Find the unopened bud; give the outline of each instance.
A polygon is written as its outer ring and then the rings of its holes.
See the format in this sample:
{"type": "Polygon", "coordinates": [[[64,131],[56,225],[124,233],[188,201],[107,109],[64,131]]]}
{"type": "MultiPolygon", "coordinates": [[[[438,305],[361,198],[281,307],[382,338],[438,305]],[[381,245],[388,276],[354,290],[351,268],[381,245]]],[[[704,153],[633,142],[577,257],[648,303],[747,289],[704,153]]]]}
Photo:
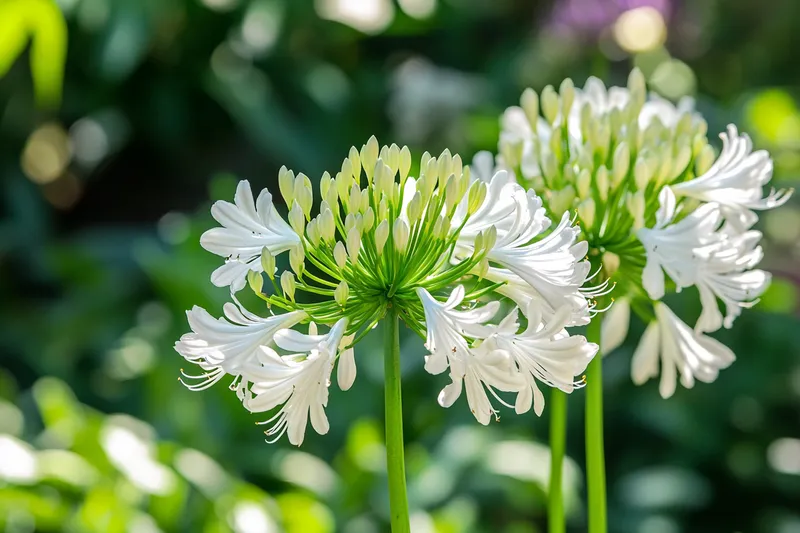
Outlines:
{"type": "Polygon", "coordinates": [[[392,176],[393,178],[399,167],[400,153],[400,149],[397,145],[393,143],[388,150],[388,159],[387,164],[392,171],[392,176]]]}
{"type": "Polygon", "coordinates": [[[320,185],[319,183],[320,191],[320,195],[323,200],[327,199],[330,190],[332,186],[332,179],[329,172],[325,171],[320,179],[320,185]]]}
{"type": "Polygon", "coordinates": [[[353,213],[351,213],[346,216],[344,223],[345,233],[349,232],[350,230],[356,226],[356,215],[353,213]]]}
{"type": "Polygon", "coordinates": [[[634,194],[628,194],[627,201],[628,208],[634,220],[633,226],[634,230],[638,230],[644,227],[644,217],[646,204],[645,200],[644,191],[640,190],[634,194]]]}
{"type": "Polygon", "coordinates": [[[541,106],[543,115],[549,124],[554,124],[557,118],[559,111],[559,99],[554,89],[550,84],[543,89],[541,96],[541,106]]]}
{"type": "Polygon", "coordinates": [[[653,174],[653,171],[645,159],[639,158],[634,167],[634,181],[638,190],[642,190],[646,189],[653,174]]]}
{"type": "Polygon", "coordinates": [[[353,183],[350,189],[349,196],[349,203],[348,207],[350,212],[357,212],[360,206],[361,202],[361,191],[357,183],[353,183]]]}
{"type": "Polygon", "coordinates": [[[613,159],[612,178],[611,185],[615,190],[628,174],[630,163],[630,150],[626,142],[621,142],[615,150],[613,159]]]}
{"type": "Polygon", "coordinates": [[[346,281],[342,280],[339,284],[334,291],[334,298],[336,302],[340,307],[344,307],[346,303],[347,299],[349,295],[349,287],[346,281]]]}
{"type": "Polygon", "coordinates": [[[470,187],[468,198],[468,214],[473,215],[482,206],[487,194],[487,186],[485,182],[479,180],[475,180],[470,187]]]}
{"type": "Polygon", "coordinates": [[[387,198],[383,197],[380,201],[378,208],[379,219],[383,220],[387,220],[389,215],[389,211],[388,202],[387,198]]]}
{"type": "Polygon", "coordinates": [[[378,142],[375,136],[371,136],[367,143],[361,148],[360,159],[363,169],[367,176],[368,182],[371,182],[374,173],[375,165],[377,161],[379,152],[379,147],[378,142]]]}
{"type": "Polygon", "coordinates": [[[261,294],[263,286],[263,278],[260,273],[252,270],[248,270],[247,275],[247,280],[250,287],[253,292],[257,294],[261,294]]]}
{"type": "Polygon", "coordinates": [[[596,170],[595,181],[595,185],[599,196],[602,201],[606,201],[608,197],[609,187],[609,183],[608,172],[607,168],[603,164],[596,170]]]}
{"type": "Polygon", "coordinates": [[[489,251],[493,248],[496,243],[497,237],[497,228],[493,225],[488,228],[488,229],[484,231],[484,241],[483,245],[486,250],[489,251]]]}
{"type": "Polygon", "coordinates": [[[299,236],[303,236],[304,232],[305,222],[305,218],[301,208],[296,198],[288,215],[289,222],[292,228],[299,236]]]}
{"type": "Polygon", "coordinates": [[[573,81],[569,78],[566,78],[562,83],[559,90],[562,102],[562,117],[568,117],[575,97],[575,89],[573,81]]]}
{"type": "Polygon", "coordinates": [[[334,259],[337,265],[340,269],[344,269],[347,261],[347,252],[344,245],[341,241],[337,241],[334,247],[333,253],[334,259]]]}
{"type": "Polygon", "coordinates": [[[348,158],[351,163],[352,172],[354,178],[357,183],[360,183],[361,166],[361,162],[359,152],[354,146],[350,148],[348,158]]]}
{"type": "Polygon", "coordinates": [[[358,260],[358,257],[361,245],[361,234],[357,227],[353,227],[348,232],[346,238],[347,250],[351,263],[356,264],[358,260]]]}
{"type": "Polygon", "coordinates": [[[576,185],[577,191],[579,198],[584,199],[591,196],[591,172],[587,169],[583,168],[580,172],[576,180],[576,185]]]}
{"type": "Polygon", "coordinates": [[[450,151],[446,148],[439,157],[438,160],[438,167],[437,172],[439,180],[439,186],[443,187],[447,178],[450,176],[452,167],[452,157],[450,151]]]}
{"type": "Polygon", "coordinates": [[[274,279],[274,274],[276,269],[275,258],[270,252],[267,247],[263,247],[261,255],[261,263],[263,271],[266,273],[271,280],[274,279]]]}
{"type": "Polygon", "coordinates": [[[594,200],[591,198],[587,198],[580,203],[577,210],[580,218],[583,224],[587,228],[591,228],[594,224],[596,209],[594,200]]]}
{"type": "Polygon", "coordinates": [[[393,237],[396,250],[400,253],[404,253],[408,244],[409,236],[409,228],[406,222],[402,219],[398,218],[395,222],[393,228],[393,237]]]}
{"type": "Polygon", "coordinates": [[[326,209],[321,212],[319,220],[319,231],[322,238],[326,243],[331,244],[333,241],[335,234],[335,225],[333,213],[330,209],[326,209]]]}
{"type": "Polygon", "coordinates": [[[295,199],[300,206],[307,220],[310,216],[310,212],[313,202],[313,189],[309,178],[304,173],[299,173],[295,180],[295,187],[294,189],[295,199]]]}
{"type": "Polygon", "coordinates": [[[411,226],[415,225],[420,218],[422,213],[422,198],[421,194],[418,190],[412,198],[409,203],[407,207],[407,215],[411,226]]]}
{"type": "Polygon", "coordinates": [[[671,181],[674,180],[684,173],[689,165],[692,157],[692,150],[688,145],[684,145],[679,149],[672,166],[672,171],[669,176],[671,181]]]}
{"type": "Polygon", "coordinates": [[[440,215],[437,219],[435,223],[433,232],[435,237],[439,239],[444,239],[448,236],[450,229],[451,222],[449,217],[445,215],[440,215]]]}
{"type": "Polygon", "coordinates": [[[552,193],[550,200],[550,207],[554,214],[558,216],[571,209],[576,196],[575,191],[570,185],[560,190],[552,193]]]}
{"type": "Polygon", "coordinates": [[[319,245],[321,238],[319,227],[319,216],[310,221],[306,226],[306,234],[308,238],[311,243],[315,248],[319,245]]]}
{"type": "Polygon", "coordinates": [[[531,127],[532,131],[536,132],[539,118],[539,99],[537,94],[532,88],[526,88],[523,92],[520,100],[520,104],[531,127]]]}
{"type": "Polygon", "coordinates": [[[344,177],[353,179],[353,170],[352,163],[349,158],[345,158],[342,163],[341,169],[341,173],[344,177]]]}
{"type": "Polygon", "coordinates": [[[294,198],[294,188],[295,180],[294,173],[290,170],[286,170],[288,169],[283,165],[279,171],[279,188],[282,195],[287,206],[292,205],[294,198]]]}
{"type": "Polygon", "coordinates": [[[407,177],[410,170],[411,164],[411,155],[410,151],[407,146],[403,146],[400,151],[399,156],[399,162],[398,167],[400,180],[403,184],[407,177]]]}
{"type": "Polygon", "coordinates": [[[291,269],[295,272],[298,277],[302,277],[304,270],[304,262],[305,258],[304,251],[302,245],[297,245],[290,248],[289,253],[289,260],[291,269]]]}
{"type": "Polygon", "coordinates": [[[446,213],[452,214],[455,207],[460,199],[458,196],[458,185],[455,178],[452,174],[448,179],[446,183],[445,190],[445,197],[446,213]]]}
{"type": "Polygon", "coordinates": [[[606,251],[602,257],[602,263],[603,269],[608,277],[610,277],[616,273],[619,268],[621,262],[620,257],[616,254],[612,252],[606,251]]]}
{"type": "Polygon", "coordinates": [[[375,233],[375,238],[376,250],[379,256],[381,255],[384,247],[388,239],[389,231],[389,226],[388,221],[384,218],[376,228],[375,233]]]}
{"type": "Polygon", "coordinates": [[[695,172],[697,176],[703,175],[710,169],[714,162],[715,158],[715,154],[711,145],[706,144],[698,155],[695,164],[695,172]]]}
{"type": "Polygon", "coordinates": [[[284,271],[281,275],[280,280],[280,284],[285,296],[289,299],[293,301],[294,300],[296,285],[295,277],[293,273],[289,271],[284,271]]]}
{"type": "Polygon", "coordinates": [[[366,211],[365,211],[362,219],[363,221],[363,232],[369,232],[372,228],[375,222],[375,216],[374,211],[371,207],[367,207],[366,211]]]}

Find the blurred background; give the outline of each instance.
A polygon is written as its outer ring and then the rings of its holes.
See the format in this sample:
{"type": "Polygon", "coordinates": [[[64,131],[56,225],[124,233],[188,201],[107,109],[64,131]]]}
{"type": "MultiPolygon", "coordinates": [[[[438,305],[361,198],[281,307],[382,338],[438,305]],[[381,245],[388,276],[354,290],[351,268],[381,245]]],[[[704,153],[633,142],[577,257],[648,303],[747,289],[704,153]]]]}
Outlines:
{"type": "MultiPolygon", "coordinates": [[[[652,89],[673,100],[691,94],[709,121],[710,138],[734,121],[774,156],[776,182],[789,187],[800,178],[800,4],[795,0],[490,0],[58,0],[0,0],[0,430],[0,531],[9,532],[377,533],[389,530],[382,430],[382,360],[379,339],[369,337],[356,351],[360,377],[348,394],[331,387],[329,435],[308,434],[302,448],[264,443],[262,432],[223,383],[204,393],[190,393],[176,381],[182,361],[171,346],[187,328],[183,311],[198,303],[218,316],[228,295],[207,280],[220,260],[199,248],[199,235],[214,224],[208,212],[212,199],[231,199],[238,178],[248,178],[255,188],[274,187],[281,164],[315,177],[338,168],[349,147],[375,134],[382,143],[407,143],[416,155],[449,147],[469,160],[477,150],[496,148],[499,115],[528,85],[538,89],[571,75],[580,86],[589,74],[622,85],[632,65],[641,67],[652,89]]],[[[660,400],[654,382],[638,389],[629,382],[630,355],[643,324],[635,322],[629,343],[606,359],[607,449],[611,533],[799,533],[800,529],[800,347],[798,312],[800,202],[763,216],[766,260],[776,279],[760,304],[719,335],[740,358],[715,384],[680,390],[671,401],[660,400]]],[[[405,422],[414,532],[544,532],[544,490],[548,477],[547,417],[509,415],[486,429],[475,422],[462,400],[448,411],[435,404],[443,380],[423,372],[421,342],[407,332],[403,340],[405,422]]],[[[580,390],[571,398],[567,477],[571,532],[585,531],[582,432],[583,396],[580,390]]],[[[696,295],[672,302],[688,322],[699,314],[696,295]]]]}

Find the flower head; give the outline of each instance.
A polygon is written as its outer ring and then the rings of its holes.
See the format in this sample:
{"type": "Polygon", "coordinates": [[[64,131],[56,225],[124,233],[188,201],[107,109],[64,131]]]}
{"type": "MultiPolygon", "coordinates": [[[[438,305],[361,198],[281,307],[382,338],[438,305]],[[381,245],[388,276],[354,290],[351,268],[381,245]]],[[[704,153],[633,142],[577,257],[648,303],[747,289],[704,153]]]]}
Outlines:
{"type": "MultiPolygon", "coordinates": [[[[770,282],[769,274],[756,268],[762,257],[760,232],[751,229],[757,220],[756,211],[777,207],[789,200],[792,190],[763,190],[772,177],[772,163],[766,151],[754,151],[750,138],[731,126],[722,134],[723,148],[717,158],[706,137],[707,125],[687,98],[676,105],[654,95],[646,96],[643,74],[634,69],[626,87],[606,87],[597,78],[590,78],[582,90],[566,79],[558,91],[549,86],[539,95],[529,89],[523,93],[519,107],[509,108],[502,117],[497,167],[513,173],[519,183],[543,191],[541,207],[554,216],[575,217],[590,260],[598,269],[601,280],[616,284],[615,294],[622,295],[620,310],[611,312],[602,332],[604,350],[611,350],[624,340],[631,308],[653,323],[641,342],[660,347],[663,374],[662,395],[671,395],[676,367],[680,372],[683,385],[690,386],[695,378],[710,382],[734,357],[704,334],[724,327],[730,328],[742,310],[755,304],[770,282]],[[667,293],[694,286],[698,288],[703,310],[692,334],[661,301],[667,293]]],[[[636,354],[634,378],[638,383],[657,372],[658,358],[636,354]]],[[[514,279],[506,276],[507,283],[501,290],[519,302],[521,298],[514,279]]],[[[491,168],[491,161],[480,155],[480,168],[491,168]]],[[[537,287],[546,301],[548,290],[537,287]]],[[[500,249],[493,253],[509,261],[500,249]]],[[[515,274],[512,263],[506,266],[515,274]]],[[[522,277],[531,284],[536,280],[522,277]]]]}
{"type": "Polygon", "coordinates": [[[568,391],[598,348],[581,337],[569,337],[563,328],[587,321],[592,309],[582,288],[587,277],[586,244],[577,240],[579,232],[567,215],[553,229],[538,197],[500,171],[484,180],[472,176],[470,168],[446,149],[438,158],[423,153],[414,177],[410,150],[395,145],[380,147],[373,136],[359,151],[353,147],[334,176],[326,173],[319,179],[319,210],[312,215],[315,194],[310,178],[282,167],[278,177],[279,189],[289,210],[286,221],[277,212],[270,192],[263,190],[255,203],[247,181],[239,183],[234,203],[216,202],[211,212],[222,227],[206,231],[200,244],[226,260],[212,275],[212,282],[236,292],[248,284],[273,314],[265,319],[249,312],[237,303],[225,305],[225,319],[216,320],[199,307],[188,313],[192,330],[175,345],[180,354],[206,371],[191,388],[206,388],[227,374],[245,407],[252,412],[269,412],[267,435],[271,441],[286,433],[293,444],[301,443],[309,421],[318,434],[328,432],[326,409],[331,375],[336,367],[338,386],[348,390],[356,376],[353,346],[391,310],[424,340],[430,353],[424,366],[431,374],[449,373],[450,383],[441,392],[438,403],[448,408],[466,388],[467,403],[479,422],[487,424],[496,413],[494,403],[509,405],[502,395],[517,395],[516,411],[541,410],[541,402],[530,400],[539,391],[533,380],[568,391]],[[514,311],[504,320],[494,319],[502,306],[520,306],[528,324],[522,332],[514,311]],[[278,258],[286,254],[290,268],[279,273],[278,258]],[[307,334],[290,329],[301,323],[311,323],[307,334]],[[317,334],[317,325],[329,328],[328,334],[317,334]]]}

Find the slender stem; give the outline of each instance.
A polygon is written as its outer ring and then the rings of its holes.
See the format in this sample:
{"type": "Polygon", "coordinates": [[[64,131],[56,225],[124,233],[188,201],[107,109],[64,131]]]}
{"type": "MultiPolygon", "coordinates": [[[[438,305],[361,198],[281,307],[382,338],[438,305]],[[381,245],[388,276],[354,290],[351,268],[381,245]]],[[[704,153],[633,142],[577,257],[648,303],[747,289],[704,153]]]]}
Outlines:
{"type": "MultiPolygon", "coordinates": [[[[588,482],[588,501],[589,533],[607,533],[606,490],[603,425],[602,353],[598,353],[594,358],[587,369],[586,399],[586,463],[588,482]]],[[[591,322],[588,328],[587,335],[588,340],[599,344],[602,315],[598,314],[591,322]]]]}
{"type": "Polygon", "coordinates": [[[566,529],[563,495],[563,465],[565,453],[566,438],[567,394],[556,388],[552,388],[549,406],[550,420],[550,437],[551,460],[550,479],[548,493],[548,533],[564,533],[566,529]]]}
{"type": "Polygon", "coordinates": [[[390,308],[384,321],[385,325],[385,415],[387,466],[389,489],[391,524],[391,533],[410,533],[410,528],[407,497],[404,454],[400,365],[399,323],[398,314],[394,308],[390,308]]]}

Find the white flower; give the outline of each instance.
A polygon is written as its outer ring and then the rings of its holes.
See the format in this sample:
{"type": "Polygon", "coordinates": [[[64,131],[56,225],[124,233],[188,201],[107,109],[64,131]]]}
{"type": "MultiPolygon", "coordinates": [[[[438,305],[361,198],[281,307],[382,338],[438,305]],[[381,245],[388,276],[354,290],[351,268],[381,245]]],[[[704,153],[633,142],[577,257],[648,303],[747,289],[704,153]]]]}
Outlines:
{"type": "Polygon", "coordinates": [[[347,325],[347,319],[340,319],[326,335],[317,335],[314,326],[310,326],[310,334],[306,335],[293,330],[283,330],[274,336],[275,343],[282,349],[299,353],[283,356],[270,349],[264,349],[258,364],[249,364],[243,375],[250,384],[243,400],[244,406],[252,412],[266,412],[283,405],[272,418],[262,423],[269,426],[266,433],[272,443],[286,433],[290,442],[298,446],[303,442],[308,419],[316,432],[323,435],[329,431],[329,423],[324,409],[327,405],[330,378],[337,352],[342,342],[347,325]]]}
{"type": "Polygon", "coordinates": [[[656,318],[647,328],[633,356],[631,374],[635,384],[640,385],[659,374],[659,359],[661,376],[659,391],[664,399],[671,397],[675,391],[678,374],[684,387],[691,388],[696,380],[708,383],[712,382],[717,378],[720,369],[727,368],[735,359],[733,352],[718,341],[693,330],[683,322],[664,303],[656,302],[654,306],[656,318]]]}
{"type": "Polygon", "coordinates": [[[722,213],[728,222],[741,232],[749,228],[757,221],[757,216],[752,210],[772,209],[784,204],[792,194],[791,190],[771,190],[767,196],[763,196],[763,188],[772,178],[773,165],[768,153],[764,150],[753,151],[752,141],[747,134],[739,135],[735,125],[729,125],[726,133],[720,134],[723,144],[723,149],[716,161],[707,172],[689,181],[673,185],[672,189],[678,195],[687,196],[708,202],[715,202],[721,205],[722,213]]]}
{"type": "Polygon", "coordinates": [[[621,345],[624,341],[628,333],[630,318],[630,303],[628,298],[621,298],[614,301],[609,310],[604,314],[601,326],[601,352],[606,355],[621,345]]]}
{"type": "Polygon", "coordinates": [[[532,405],[536,414],[541,415],[545,402],[544,397],[536,384],[537,380],[549,386],[557,388],[570,394],[576,386],[580,386],[582,382],[575,382],[574,377],[583,373],[588,364],[598,351],[598,345],[587,342],[583,336],[569,336],[564,328],[570,320],[571,309],[567,306],[561,307],[546,325],[542,320],[541,308],[533,302],[526,311],[528,326],[524,332],[518,334],[517,309],[513,310],[501,323],[494,334],[481,346],[488,346],[494,352],[509,353],[525,379],[526,386],[519,391],[515,405],[515,411],[519,414],[529,411],[532,405]]]}
{"type": "MultiPolygon", "coordinates": [[[[501,265],[523,280],[554,310],[559,308],[568,300],[574,301],[577,311],[583,308],[579,292],[588,275],[589,263],[582,260],[586,254],[588,244],[584,241],[575,243],[580,229],[571,225],[570,217],[566,212],[559,225],[543,238],[537,238],[551,225],[540,200],[532,190],[527,192],[511,178],[508,172],[501,170],[495,174],[489,186],[486,199],[482,205],[466,222],[457,241],[456,253],[462,257],[473,253],[475,236],[493,226],[497,231],[497,240],[487,256],[488,260],[501,265]]],[[[454,217],[454,226],[460,222],[454,217]]]]}
{"type": "Polygon", "coordinates": [[[486,323],[497,313],[500,304],[496,301],[472,310],[460,311],[455,309],[463,300],[465,293],[462,285],[455,288],[446,302],[442,303],[434,298],[423,288],[418,288],[417,293],[423,306],[427,331],[426,347],[431,354],[426,357],[425,368],[431,374],[440,374],[449,368],[452,382],[443,389],[439,396],[439,403],[444,407],[451,406],[465,387],[469,408],[480,423],[486,425],[496,412],[486,393],[487,389],[497,400],[506,405],[497,395],[494,389],[509,392],[519,391],[524,383],[508,355],[483,345],[471,346],[466,337],[478,340],[488,338],[497,328],[486,323]]]}
{"type": "Polygon", "coordinates": [[[257,362],[263,353],[262,346],[269,346],[278,330],[293,326],[306,318],[306,314],[302,310],[262,318],[248,311],[234,298],[235,305],[229,302],[223,306],[224,316],[216,320],[203,308],[196,306],[186,312],[192,332],[183,335],[175,345],[176,351],[189,361],[198,365],[208,372],[200,376],[183,375],[188,378],[202,379],[198,384],[186,384],[190,390],[202,390],[208,388],[227,374],[235,376],[240,374],[244,366],[257,362]]]}
{"type": "Polygon", "coordinates": [[[762,237],[759,231],[747,231],[740,234],[731,226],[720,227],[722,215],[719,205],[714,203],[703,205],[675,224],[670,224],[675,215],[675,198],[669,188],[664,188],[660,194],[661,204],[654,229],[640,229],[638,235],[645,247],[647,262],[643,272],[643,285],[652,299],[660,299],[664,294],[664,271],[672,278],[678,289],[694,285],[698,287],[704,310],[695,328],[700,332],[715,331],[723,326],[729,329],[743,308],[751,307],[771,282],[769,274],[760,270],[750,270],[761,261],[763,253],[758,243],[762,237]],[[724,319],[719,309],[717,297],[726,305],[726,315],[724,319]]]}
{"type": "Polygon", "coordinates": [[[226,258],[225,264],[212,272],[211,281],[218,286],[230,286],[233,293],[244,287],[248,270],[263,272],[260,259],[263,248],[267,248],[272,255],[277,255],[300,243],[300,238],[290,226],[277,213],[272,202],[272,196],[266,189],[262,190],[255,203],[248,180],[242,180],[238,184],[233,204],[226,201],[216,201],[211,208],[212,215],[223,227],[210,229],[203,234],[200,241],[203,248],[215,254],[226,258]]]}

